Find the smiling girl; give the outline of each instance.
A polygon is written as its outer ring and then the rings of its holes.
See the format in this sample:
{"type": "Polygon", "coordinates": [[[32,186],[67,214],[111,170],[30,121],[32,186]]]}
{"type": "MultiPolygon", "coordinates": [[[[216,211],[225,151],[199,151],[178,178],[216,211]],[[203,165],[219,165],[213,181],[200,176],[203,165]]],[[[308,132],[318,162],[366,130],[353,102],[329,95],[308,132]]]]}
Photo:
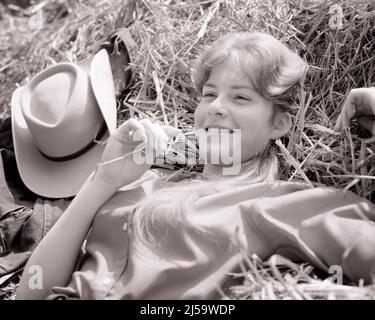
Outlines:
{"type": "Polygon", "coordinates": [[[264,33],[237,33],[227,35],[204,51],[197,65],[195,75],[196,90],[202,98],[195,112],[195,128],[207,134],[208,143],[199,147],[207,154],[203,174],[182,181],[166,182],[165,177],[150,169],[152,163],[139,163],[131,156],[137,145],[133,140],[135,131],[147,142],[151,142],[157,153],[166,152],[168,140],[179,132],[175,128],[161,126],[148,120],[129,119],[117,129],[108,142],[101,163],[95,175],[87,180],[69,207],[36,249],[28,262],[16,298],[86,299],[220,299],[220,292],[237,280],[228,274],[238,269],[243,258],[240,248],[263,259],[277,252],[294,259],[307,261],[324,270],[328,270],[330,265],[340,265],[351,279],[363,278],[369,281],[375,260],[375,226],[359,217],[375,220],[374,205],[348,192],[324,188],[310,188],[303,184],[278,181],[278,161],[272,142],[287,133],[291,125],[292,91],[306,70],[305,62],[278,40],[264,33]],[[230,164],[213,160],[224,148],[233,153],[240,152],[240,170],[237,176],[224,174],[224,169],[230,164]],[[43,288],[31,289],[28,285],[31,275],[29,269],[36,265],[42,267],[43,288]],[[211,138],[215,136],[233,135],[237,131],[241,135],[226,143],[211,138]]]}

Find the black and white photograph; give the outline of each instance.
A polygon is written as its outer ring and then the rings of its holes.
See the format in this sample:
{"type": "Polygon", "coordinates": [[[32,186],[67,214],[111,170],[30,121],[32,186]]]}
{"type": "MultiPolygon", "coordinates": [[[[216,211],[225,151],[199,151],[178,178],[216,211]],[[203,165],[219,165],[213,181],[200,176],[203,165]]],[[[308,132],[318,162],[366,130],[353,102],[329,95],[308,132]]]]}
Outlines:
{"type": "Polygon", "coordinates": [[[234,318],[246,304],[236,305],[241,300],[375,300],[375,0],[0,0],[0,300],[87,300],[134,300],[132,319],[234,318]]]}

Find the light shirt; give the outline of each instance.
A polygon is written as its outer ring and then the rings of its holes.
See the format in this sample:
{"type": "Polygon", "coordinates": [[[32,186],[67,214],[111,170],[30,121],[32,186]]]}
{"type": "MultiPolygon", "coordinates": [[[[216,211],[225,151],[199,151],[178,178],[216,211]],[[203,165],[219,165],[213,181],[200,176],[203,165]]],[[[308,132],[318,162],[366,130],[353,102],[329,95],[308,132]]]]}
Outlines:
{"type": "Polygon", "coordinates": [[[161,245],[149,247],[132,234],[132,216],[137,214],[136,203],[145,194],[152,197],[153,188],[158,187],[157,177],[148,172],[143,179],[112,197],[96,214],[86,245],[86,254],[81,260],[79,267],[66,287],[54,287],[49,298],[112,299],[220,299],[227,288],[237,283],[239,279],[230,274],[239,271],[245,254],[255,254],[261,259],[266,259],[277,253],[294,260],[306,261],[325,271],[332,265],[340,265],[347,276],[354,280],[363,278],[368,282],[371,278],[371,270],[375,265],[375,205],[351,192],[327,188],[311,188],[303,184],[279,181],[255,183],[203,196],[195,201],[190,219],[196,225],[207,232],[202,232],[181,228],[177,230],[168,230],[161,245]]]}

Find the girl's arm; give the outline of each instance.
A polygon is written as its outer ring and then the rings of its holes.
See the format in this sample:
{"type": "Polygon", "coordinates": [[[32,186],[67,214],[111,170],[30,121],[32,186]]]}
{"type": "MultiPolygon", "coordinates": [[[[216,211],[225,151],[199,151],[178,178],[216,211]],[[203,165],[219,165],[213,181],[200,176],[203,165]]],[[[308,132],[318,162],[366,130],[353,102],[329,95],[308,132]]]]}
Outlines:
{"type": "Polygon", "coordinates": [[[41,299],[46,298],[54,286],[65,286],[70,280],[82,245],[86,237],[96,213],[103,204],[121,187],[131,183],[140,178],[151,166],[153,157],[133,157],[134,152],[141,153],[143,147],[154,155],[166,149],[169,138],[180,132],[172,127],[162,127],[147,120],[138,121],[134,119],[129,119],[120,126],[111,136],[105,149],[99,166],[93,178],[89,177],[65,212],[42,240],[31,256],[25,268],[17,293],[17,299],[41,299]],[[143,141],[142,147],[138,147],[139,141],[143,141]],[[39,286],[34,282],[39,280],[39,286]]]}
{"type": "Polygon", "coordinates": [[[80,250],[89,230],[95,215],[98,210],[116,191],[114,187],[98,179],[91,180],[90,177],[85,183],[73,201],[60,218],[42,240],[33,253],[25,267],[17,293],[16,299],[45,299],[50,293],[53,286],[64,286],[70,281],[80,250]]]}

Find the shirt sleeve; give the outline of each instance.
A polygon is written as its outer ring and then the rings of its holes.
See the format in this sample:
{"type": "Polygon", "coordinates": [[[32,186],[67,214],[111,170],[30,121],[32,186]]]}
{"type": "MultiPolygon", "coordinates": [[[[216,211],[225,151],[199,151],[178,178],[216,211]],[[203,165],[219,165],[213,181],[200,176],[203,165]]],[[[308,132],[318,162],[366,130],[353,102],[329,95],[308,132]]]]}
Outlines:
{"type": "Polygon", "coordinates": [[[269,198],[263,198],[249,204],[247,208],[242,213],[249,250],[251,251],[255,231],[258,238],[262,238],[267,249],[264,258],[276,253],[281,254],[293,260],[304,260],[326,271],[333,265],[341,267],[345,275],[355,281],[362,278],[367,282],[371,282],[375,266],[375,206],[370,202],[350,192],[328,188],[305,188],[307,189],[269,198]]]}

